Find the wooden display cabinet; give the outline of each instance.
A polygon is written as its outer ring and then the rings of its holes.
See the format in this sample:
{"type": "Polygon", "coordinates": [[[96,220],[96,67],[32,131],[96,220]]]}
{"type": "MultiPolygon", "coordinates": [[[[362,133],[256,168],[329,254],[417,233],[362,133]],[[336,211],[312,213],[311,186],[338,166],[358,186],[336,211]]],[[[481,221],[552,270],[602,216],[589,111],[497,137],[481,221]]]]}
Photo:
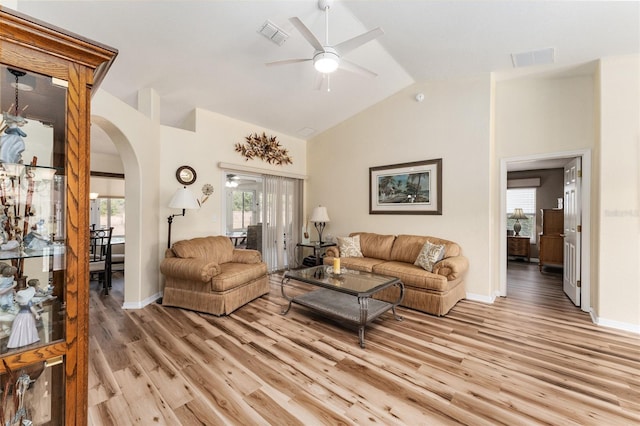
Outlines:
{"type": "Polygon", "coordinates": [[[9,285],[14,278],[17,288],[3,292],[0,308],[0,383],[3,392],[0,401],[0,421],[4,424],[31,420],[34,424],[69,425],[87,425],[89,292],[88,253],[89,208],[90,92],[102,79],[117,54],[115,49],[77,36],[6,8],[0,6],[0,109],[3,113],[0,146],[0,270],[9,271],[0,280],[9,285]],[[21,396],[18,409],[10,400],[15,396],[21,396]]]}

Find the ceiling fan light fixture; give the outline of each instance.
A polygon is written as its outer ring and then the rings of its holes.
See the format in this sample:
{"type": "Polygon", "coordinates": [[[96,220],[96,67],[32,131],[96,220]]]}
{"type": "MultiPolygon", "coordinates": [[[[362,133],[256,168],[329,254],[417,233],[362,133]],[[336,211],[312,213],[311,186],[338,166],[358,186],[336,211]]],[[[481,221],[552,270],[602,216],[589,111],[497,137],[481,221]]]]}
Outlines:
{"type": "Polygon", "coordinates": [[[336,53],[329,51],[320,52],[315,55],[313,59],[314,63],[314,67],[318,72],[325,73],[331,73],[337,70],[339,66],[340,62],[340,58],[336,53]]]}

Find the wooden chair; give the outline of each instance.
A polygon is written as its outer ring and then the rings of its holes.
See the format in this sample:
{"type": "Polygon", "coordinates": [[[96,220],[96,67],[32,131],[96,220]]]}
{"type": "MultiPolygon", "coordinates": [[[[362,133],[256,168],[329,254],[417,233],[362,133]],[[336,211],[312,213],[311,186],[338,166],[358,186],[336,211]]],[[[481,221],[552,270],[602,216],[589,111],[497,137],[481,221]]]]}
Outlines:
{"type": "Polygon", "coordinates": [[[113,229],[113,228],[94,229],[90,229],[89,265],[90,277],[95,277],[102,286],[106,296],[111,288],[111,237],[113,229]]]}

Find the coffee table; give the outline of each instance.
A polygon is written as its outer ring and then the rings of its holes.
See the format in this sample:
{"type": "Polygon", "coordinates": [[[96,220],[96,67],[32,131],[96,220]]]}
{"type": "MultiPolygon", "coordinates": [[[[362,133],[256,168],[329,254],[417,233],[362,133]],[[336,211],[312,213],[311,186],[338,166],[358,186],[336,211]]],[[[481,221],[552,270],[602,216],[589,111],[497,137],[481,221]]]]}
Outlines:
{"type": "Polygon", "coordinates": [[[398,304],[402,302],[404,295],[404,285],[398,278],[360,271],[342,269],[342,273],[338,274],[331,273],[333,267],[321,265],[309,268],[288,271],[284,274],[281,284],[281,294],[289,302],[287,307],[282,311],[282,315],[287,315],[293,302],[332,318],[355,323],[358,327],[360,347],[365,348],[365,326],[387,311],[391,309],[395,320],[402,321],[402,317],[397,315],[395,309],[398,304]],[[285,292],[285,286],[291,279],[307,283],[319,288],[294,297],[287,296],[285,292]],[[392,303],[372,298],[375,293],[392,286],[399,286],[400,292],[398,300],[392,303]]]}

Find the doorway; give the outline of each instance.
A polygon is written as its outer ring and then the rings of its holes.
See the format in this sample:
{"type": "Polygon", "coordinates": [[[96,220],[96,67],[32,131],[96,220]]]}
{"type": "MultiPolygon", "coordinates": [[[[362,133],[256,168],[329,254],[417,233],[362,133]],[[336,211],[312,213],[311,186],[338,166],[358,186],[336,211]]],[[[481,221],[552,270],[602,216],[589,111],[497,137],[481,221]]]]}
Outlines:
{"type": "MultiPolygon", "coordinates": [[[[540,169],[558,167],[562,167],[572,159],[577,158],[581,159],[582,167],[582,199],[579,207],[582,226],[581,239],[582,245],[578,261],[583,265],[590,265],[590,205],[591,154],[590,149],[572,152],[556,153],[501,159],[501,167],[500,184],[501,188],[500,219],[500,229],[501,235],[507,228],[507,218],[508,214],[506,207],[507,175],[508,171],[518,169],[523,170],[540,169]]],[[[498,295],[507,297],[507,238],[500,238],[500,285],[498,295]]],[[[585,266],[581,271],[581,293],[580,308],[587,312],[591,312],[590,291],[590,270],[585,266]]]]}

